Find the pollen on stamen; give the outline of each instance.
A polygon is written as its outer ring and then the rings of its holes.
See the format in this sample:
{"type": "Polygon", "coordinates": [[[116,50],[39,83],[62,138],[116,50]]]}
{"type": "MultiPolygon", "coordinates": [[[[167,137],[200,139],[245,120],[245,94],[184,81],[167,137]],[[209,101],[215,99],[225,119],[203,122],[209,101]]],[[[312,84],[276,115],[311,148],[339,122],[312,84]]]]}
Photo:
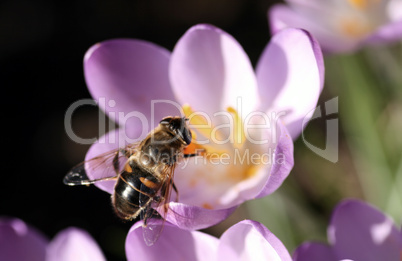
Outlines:
{"type": "Polygon", "coordinates": [[[367,9],[368,5],[368,0],[348,0],[349,4],[352,6],[361,10],[367,9]]]}
{"type": "Polygon", "coordinates": [[[348,0],[349,4],[353,7],[359,10],[361,10],[363,11],[374,7],[378,4],[382,2],[382,0],[348,0]]]}
{"type": "Polygon", "coordinates": [[[238,112],[233,108],[228,106],[227,111],[233,116],[234,120],[233,133],[232,140],[234,147],[239,149],[240,148],[242,147],[245,141],[245,138],[244,127],[242,119],[238,112]]]}
{"type": "Polygon", "coordinates": [[[260,168],[260,166],[256,165],[258,166],[251,166],[248,168],[247,169],[245,173],[245,177],[246,179],[251,178],[256,175],[256,174],[260,168]]]}
{"type": "MultiPolygon", "coordinates": [[[[192,131],[194,143],[193,141],[192,143],[196,144],[196,132],[204,137],[209,140],[216,140],[221,141],[225,140],[225,138],[219,129],[214,126],[208,116],[208,115],[204,114],[201,112],[194,112],[190,105],[186,104],[182,106],[182,108],[185,115],[189,120],[189,124],[192,131]]],[[[210,152],[213,151],[219,153],[216,147],[212,143],[208,142],[204,144],[202,144],[200,148],[210,152]]]]}
{"type": "Polygon", "coordinates": [[[343,34],[350,37],[360,37],[370,33],[371,30],[369,26],[362,21],[358,19],[354,18],[345,18],[340,21],[340,29],[343,34]]]}
{"type": "Polygon", "coordinates": [[[202,114],[194,112],[190,105],[186,104],[182,106],[183,111],[185,115],[189,120],[189,124],[194,128],[202,135],[207,138],[210,138],[213,128],[212,124],[210,120],[208,122],[208,118],[203,116],[202,114]]]}

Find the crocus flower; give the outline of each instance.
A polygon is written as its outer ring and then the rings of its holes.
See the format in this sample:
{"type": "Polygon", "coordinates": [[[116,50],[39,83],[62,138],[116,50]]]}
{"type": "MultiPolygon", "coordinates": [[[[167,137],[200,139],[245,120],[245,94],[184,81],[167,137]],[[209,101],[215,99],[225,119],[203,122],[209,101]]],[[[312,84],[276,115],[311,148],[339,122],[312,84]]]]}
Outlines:
{"type": "Polygon", "coordinates": [[[149,247],[145,245],[142,236],[141,222],[137,222],[130,230],[126,240],[126,254],[127,260],[164,260],[168,261],[173,260],[188,260],[197,261],[210,260],[208,261],[226,260],[241,261],[239,260],[290,261],[291,259],[290,255],[280,240],[265,227],[256,221],[244,220],[230,227],[219,239],[199,231],[188,231],[182,230],[167,223],[164,229],[164,233],[154,245],[149,247]]]}
{"type": "Polygon", "coordinates": [[[319,0],[287,0],[288,5],[279,4],[272,7],[268,14],[270,22],[271,30],[274,33],[286,27],[293,27],[306,29],[314,35],[320,43],[324,51],[333,53],[352,52],[366,44],[378,44],[396,41],[402,39],[402,0],[329,0],[325,1],[319,0]]]}
{"type": "Polygon", "coordinates": [[[294,261],[337,261],[343,259],[348,259],[356,261],[376,261],[380,260],[395,261],[400,261],[402,257],[402,235],[400,230],[398,229],[390,218],[374,207],[364,202],[356,200],[346,200],[338,205],[333,213],[328,231],[328,237],[329,245],[318,243],[305,243],[298,247],[294,254],[294,261]]]}
{"type": "Polygon", "coordinates": [[[74,228],[68,228],[58,233],[50,243],[47,238],[34,228],[29,226],[21,220],[14,218],[0,218],[0,260],[15,261],[69,261],[106,260],[97,244],[88,233],[80,229],[74,228]]]}
{"type": "MultiPolygon", "coordinates": [[[[91,94],[110,118],[120,124],[120,128],[107,134],[91,147],[85,159],[90,159],[106,151],[117,148],[127,136],[142,139],[163,117],[183,114],[190,119],[190,127],[193,132],[192,146],[206,150],[205,157],[194,157],[176,167],[174,181],[179,192],[178,202],[170,202],[167,220],[184,229],[202,229],[224,220],[238,205],[247,200],[266,196],[276,190],[288,175],[293,165],[293,146],[292,137],[297,137],[314,109],[323,85],[323,64],[321,51],[315,40],[305,31],[297,29],[288,29],[274,36],[262,54],[255,72],[245,52],[236,40],[225,32],[211,25],[197,25],[188,30],[179,40],[172,53],[157,45],[140,40],[130,39],[117,39],[99,43],[90,48],[84,58],[85,79],[91,94]],[[267,118],[272,115],[281,116],[279,120],[267,118]],[[250,160],[254,154],[255,160],[250,160]]],[[[98,187],[113,194],[114,181],[97,182],[98,187]]],[[[105,175],[104,170],[88,170],[88,177],[99,178],[105,175]]]]}

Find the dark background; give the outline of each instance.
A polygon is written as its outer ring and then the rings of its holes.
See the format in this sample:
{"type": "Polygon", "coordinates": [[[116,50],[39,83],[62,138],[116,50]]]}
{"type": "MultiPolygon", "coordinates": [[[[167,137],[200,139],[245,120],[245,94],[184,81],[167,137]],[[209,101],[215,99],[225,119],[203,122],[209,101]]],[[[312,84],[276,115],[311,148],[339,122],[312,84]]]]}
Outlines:
{"type": "MultiPolygon", "coordinates": [[[[205,0],[135,1],[129,0],[107,1],[71,1],[65,2],[9,0],[0,3],[0,77],[3,132],[1,146],[3,151],[0,190],[0,216],[18,217],[41,231],[50,239],[65,227],[74,226],[84,228],[96,239],[108,260],[124,260],[124,239],[132,223],[123,223],[115,217],[110,205],[110,195],[94,187],[68,187],[62,184],[63,177],[72,166],[83,160],[88,146],[75,143],[68,138],[64,130],[64,115],[69,106],[77,100],[90,97],[85,84],[82,67],[83,56],[88,48],[99,41],[120,37],[144,39],[172,50],[176,42],[187,29],[198,23],[211,23],[233,35],[245,49],[254,65],[270,37],[266,14],[269,6],[278,1],[262,0],[205,0]]],[[[73,117],[73,129],[78,136],[86,138],[98,136],[98,111],[96,107],[87,106],[77,110],[73,117]]]]}

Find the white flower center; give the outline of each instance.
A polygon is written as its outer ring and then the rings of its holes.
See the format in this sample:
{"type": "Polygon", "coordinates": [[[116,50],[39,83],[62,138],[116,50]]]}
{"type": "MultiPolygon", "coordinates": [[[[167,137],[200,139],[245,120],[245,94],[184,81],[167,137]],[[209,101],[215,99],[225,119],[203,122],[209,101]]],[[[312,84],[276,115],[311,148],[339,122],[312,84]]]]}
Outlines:
{"type": "MultiPolygon", "coordinates": [[[[258,170],[265,164],[271,164],[272,154],[270,151],[265,151],[268,145],[255,144],[248,139],[244,127],[243,120],[237,111],[231,107],[227,108],[226,111],[215,114],[227,119],[225,120],[213,121],[208,119],[208,115],[198,113],[193,111],[190,106],[186,105],[182,107],[184,112],[189,121],[189,125],[193,135],[193,141],[186,149],[185,154],[194,152],[198,149],[203,150],[202,157],[198,157],[191,159],[191,163],[194,167],[188,177],[181,177],[181,180],[175,179],[179,183],[186,182],[180,185],[184,187],[190,187],[188,195],[182,195],[192,204],[211,209],[221,206],[229,207],[238,203],[239,197],[244,191],[251,190],[259,190],[265,185],[264,178],[268,178],[268,172],[263,175],[259,174],[258,170]],[[219,123],[216,127],[212,122],[219,123]],[[192,197],[190,194],[199,195],[192,197]],[[200,193],[204,196],[199,197],[200,193]]],[[[257,136],[258,131],[254,133],[254,137],[257,136]]]]}
{"type": "Polygon", "coordinates": [[[387,21],[386,9],[386,5],[388,1],[382,0],[346,0],[345,4],[341,6],[338,15],[334,18],[337,20],[335,23],[336,28],[340,33],[346,37],[353,38],[361,38],[371,33],[382,24],[387,21]]]}

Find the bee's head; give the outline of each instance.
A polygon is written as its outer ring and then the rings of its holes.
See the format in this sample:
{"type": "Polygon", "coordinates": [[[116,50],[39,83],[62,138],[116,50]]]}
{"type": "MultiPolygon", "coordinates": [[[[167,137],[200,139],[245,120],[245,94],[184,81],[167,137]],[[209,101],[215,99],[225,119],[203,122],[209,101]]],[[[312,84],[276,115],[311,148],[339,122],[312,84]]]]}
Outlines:
{"type": "Polygon", "coordinates": [[[184,117],[183,118],[179,117],[173,117],[169,116],[164,118],[160,121],[160,125],[164,126],[166,128],[178,137],[187,145],[191,144],[192,136],[191,132],[189,129],[187,125],[187,123],[188,119],[184,117]]]}

